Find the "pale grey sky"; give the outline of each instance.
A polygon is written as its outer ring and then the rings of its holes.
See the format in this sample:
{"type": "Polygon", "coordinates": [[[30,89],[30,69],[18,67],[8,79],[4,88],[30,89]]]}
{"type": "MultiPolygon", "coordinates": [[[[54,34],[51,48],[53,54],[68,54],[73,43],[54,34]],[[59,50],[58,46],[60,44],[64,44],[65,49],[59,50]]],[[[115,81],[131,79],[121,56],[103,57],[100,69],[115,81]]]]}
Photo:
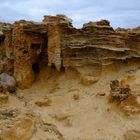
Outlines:
{"type": "Polygon", "coordinates": [[[111,24],[114,28],[119,27],[124,27],[129,28],[133,27],[140,26],[140,0],[64,0],[13,0],[0,0],[0,21],[12,22],[16,20],[23,19],[31,20],[40,21],[42,20],[44,15],[49,15],[64,14],[71,18],[73,21],[73,25],[77,27],[81,27],[83,23],[90,21],[94,21],[102,19],[108,19],[111,23],[111,24]]]}

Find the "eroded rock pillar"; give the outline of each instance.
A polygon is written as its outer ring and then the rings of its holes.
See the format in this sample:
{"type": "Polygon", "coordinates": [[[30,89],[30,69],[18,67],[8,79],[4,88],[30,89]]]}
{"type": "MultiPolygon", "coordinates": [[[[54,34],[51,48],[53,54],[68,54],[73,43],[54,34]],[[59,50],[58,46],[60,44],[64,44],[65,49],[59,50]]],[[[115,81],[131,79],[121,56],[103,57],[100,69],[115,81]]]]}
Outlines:
{"type": "Polygon", "coordinates": [[[19,87],[22,88],[27,88],[31,86],[35,79],[35,73],[33,69],[33,66],[36,62],[37,61],[42,50],[42,46],[43,42],[42,36],[38,34],[31,34],[31,32],[24,32],[24,30],[22,30],[22,27],[18,25],[13,28],[12,44],[14,47],[14,55],[15,59],[14,64],[14,76],[16,79],[19,87]]]}

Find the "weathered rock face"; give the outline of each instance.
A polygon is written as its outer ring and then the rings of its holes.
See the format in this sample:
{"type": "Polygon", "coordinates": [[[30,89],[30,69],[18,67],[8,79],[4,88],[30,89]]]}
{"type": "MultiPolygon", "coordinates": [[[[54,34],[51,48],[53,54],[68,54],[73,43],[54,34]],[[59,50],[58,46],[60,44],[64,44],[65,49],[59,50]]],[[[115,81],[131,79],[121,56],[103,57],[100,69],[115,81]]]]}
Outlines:
{"type": "Polygon", "coordinates": [[[0,40],[0,73],[4,73],[3,72],[7,73],[11,75],[13,74],[13,68],[14,60],[11,56],[11,52],[12,54],[13,52],[11,45],[11,37],[12,39],[11,32],[11,27],[10,29],[11,25],[10,24],[2,23],[1,25],[0,23],[0,28],[2,35],[1,33],[0,40]],[[4,31],[4,28],[6,28],[6,31],[4,31]]]}
{"type": "Polygon", "coordinates": [[[63,35],[65,35],[64,40],[66,40],[63,44],[62,50],[63,56],[63,63],[64,67],[67,67],[72,65],[75,66],[92,65],[96,63],[100,63],[103,65],[109,62],[111,62],[115,60],[125,60],[133,57],[135,58],[139,57],[139,33],[130,32],[128,33],[115,32],[112,27],[110,27],[108,23],[103,24],[101,20],[101,24],[97,23],[89,24],[91,23],[86,24],[82,29],[78,30],[70,29],[63,35]]]}
{"type": "MultiPolygon", "coordinates": [[[[14,75],[19,85],[20,86],[24,88],[29,87],[34,80],[34,74],[35,74],[33,70],[34,65],[38,65],[39,57],[43,48],[44,39],[42,34],[40,33],[34,33],[32,30],[32,28],[37,28],[34,24],[29,22],[29,23],[24,22],[22,23],[18,22],[20,23],[16,23],[13,27],[12,34],[12,45],[14,48],[14,53],[13,51],[14,59],[14,75]],[[29,31],[24,31],[24,26],[25,26],[31,30],[29,31]],[[22,62],[22,66],[21,64],[22,62]]],[[[35,32],[36,29],[34,29],[35,32]]]]}
{"type": "MultiPolygon", "coordinates": [[[[44,19],[42,23],[37,23],[29,21],[22,20],[18,21],[11,25],[9,24],[2,24],[0,30],[0,68],[0,73],[5,72],[10,74],[14,76],[17,81],[19,87],[24,88],[30,87],[34,80],[37,73],[44,67],[48,67],[55,66],[58,71],[60,71],[62,67],[68,69],[69,67],[81,69],[83,67],[89,66],[96,67],[99,74],[102,70],[102,66],[104,66],[121,61],[127,61],[135,59],[140,59],[140,28],[130,29],[125,29],[119,28],[115,30],[111,27],[109,21],[103,20],[96,22],[90,22],[83,25],[83,28],[77,29],[73,27],[70,19],[63,15],[58,15],[56,16],[44,16],[44,19]]],[[[92,76],[91,74],[86,76],[92,76]]]]}

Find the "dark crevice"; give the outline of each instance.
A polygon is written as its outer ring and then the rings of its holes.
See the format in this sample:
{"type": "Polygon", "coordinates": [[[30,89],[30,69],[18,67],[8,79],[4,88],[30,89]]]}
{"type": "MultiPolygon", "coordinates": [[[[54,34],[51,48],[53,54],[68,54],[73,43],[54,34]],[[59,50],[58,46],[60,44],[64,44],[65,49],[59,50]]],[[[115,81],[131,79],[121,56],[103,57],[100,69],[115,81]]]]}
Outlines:
{"type": "Polygon", "coordinates": [[[1,37],[0,38],[0,46],[4,41],[5,37],[3,36],[1,37]]]}
{"type": "Polygon", "coordinates": [[[61,66],[61,72],[65,72],[65,67],[61,66]]]}
{"type": "Polygon", "coordinates": [[[32,67],[33,70],[35,74],[38,74],[40,71],[40,67],[39,62],[37,62],[33,64],[32,67]]]}
{"type": "Polygon", "coordinates": [[[44,40],[42,44],[38,43],[32,43],[31,45],[31,49],[37,50],[41,48],[40,47],[42,48],[40,53],[36,61],[32,66],[32,68],[36,78],[38,77],[41,70],[42,68],[43,70],[43,68],[48,66],[48,54],[47,50],[48,44],[48,38],[47,40],[46,36],[44,36],[44,40]]]}
{"type": "Polygon", "coordinates": [[[51,69],[56,69],[55,64],[53,62],[51,65],[51,69]]]}
{"type": "Polygon", "coordinates": [[[23,54],[27,54],[29,52],[25,50],[24,49],[23,54]]]}
{"type": "Polygon", "coordinates": [[[41,45],[40,43],[32,43],[31,45],[31,49],[39,49],[41,45]]]}

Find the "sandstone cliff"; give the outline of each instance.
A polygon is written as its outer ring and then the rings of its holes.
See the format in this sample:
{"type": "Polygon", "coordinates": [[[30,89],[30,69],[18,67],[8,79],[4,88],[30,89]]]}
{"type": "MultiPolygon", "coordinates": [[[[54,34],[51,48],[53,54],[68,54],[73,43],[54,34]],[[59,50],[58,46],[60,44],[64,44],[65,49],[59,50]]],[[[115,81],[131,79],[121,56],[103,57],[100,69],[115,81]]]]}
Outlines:
{"type": "Polygon", "coordinates": [[[13,24],[9,24],[3,23],[0,24],[0,73],[5,72],[9,74],[14,76],[17,81],[19,87],[23,88],[27,88],[31,86],[35,79],[35,77],[39,71],[45,67],[55,67],[59,72],[63,68],[65,69],[74,68],[80,71],[87,66],[91,66],[96,69],[96,73],[100,74],[103,68],[118,62],[126,64],[130,61],[134,61],[135,62],[140,60],[140,28],[130,29],[125,29],[119,28],[115,30],[111,27],[109,21],[103,20],[96,22],[91,22],[84,24],[81,29],[77,29],[73,27],[70,19],[63,15],[58,15],[56,16],[44,16],[43,22],[38,23],[31,21],[27,21],[23,20],[17,21],[13,24]]]}

